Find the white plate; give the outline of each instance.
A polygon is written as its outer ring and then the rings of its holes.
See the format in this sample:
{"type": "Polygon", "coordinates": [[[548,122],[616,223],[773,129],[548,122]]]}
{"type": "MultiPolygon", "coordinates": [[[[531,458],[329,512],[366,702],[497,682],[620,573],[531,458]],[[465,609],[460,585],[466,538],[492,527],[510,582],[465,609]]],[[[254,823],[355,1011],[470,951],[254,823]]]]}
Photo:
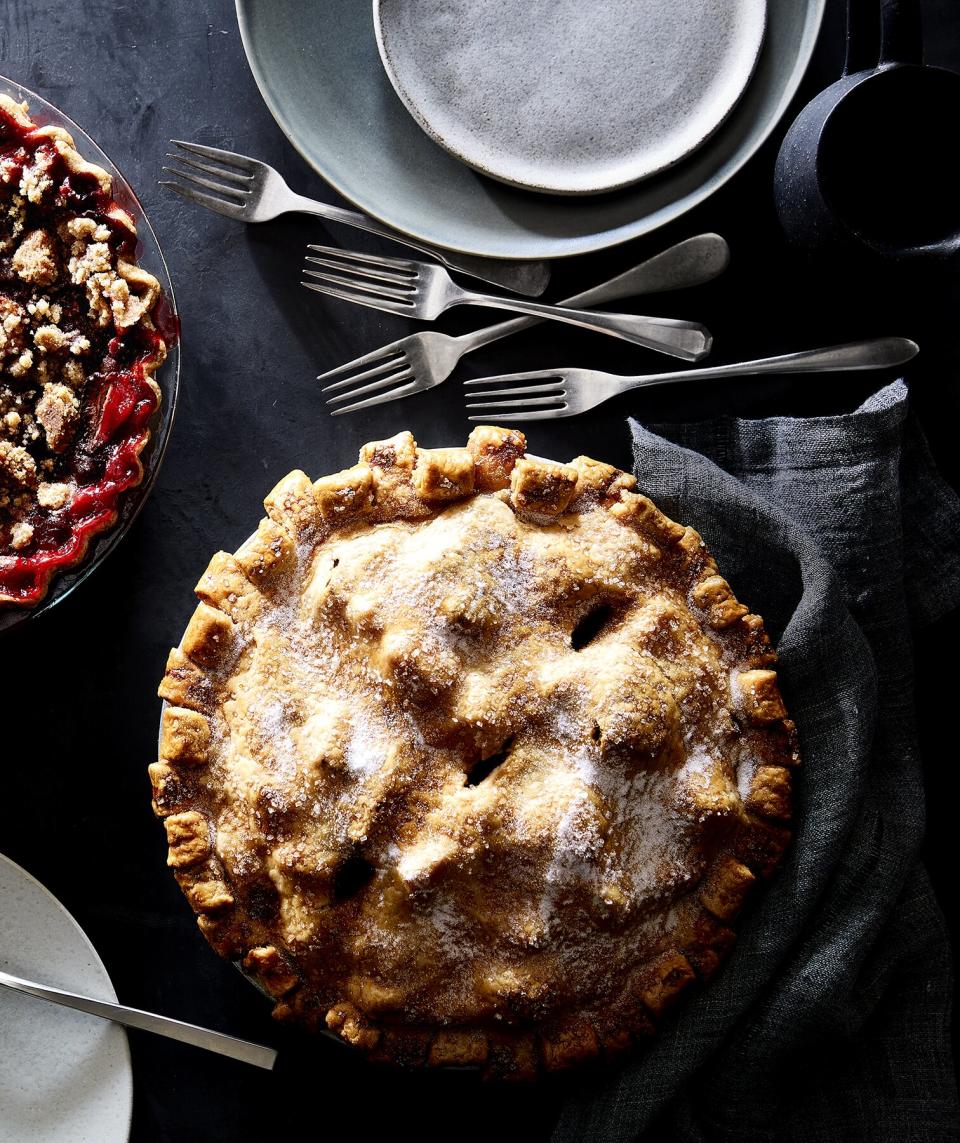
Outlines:
{"type": "MultiPolygon", "coordinates": [[[[128,1043],[123,1028],[100,1019],[0,988],[0,1142],[5,1143],[122,1143],[128,1140],[132,1109],[132,1075],[128,1043]]],[[[108,1001],[118,1000],[107,973],[91,943],[69,913],[38,881],[0,854],[0,970],[108,1001]]]]}
{"type": "Polygon", "coordinates": [[[560,194],[594,193],[622,188],[670,167],[697,149],[726,119],[747,87],[761,50],[766,22],[766,0],[541,0],[373,0],[375,29],[383,65],[400,99],[430,137],[476,170],[518,187],[560,194]]]}

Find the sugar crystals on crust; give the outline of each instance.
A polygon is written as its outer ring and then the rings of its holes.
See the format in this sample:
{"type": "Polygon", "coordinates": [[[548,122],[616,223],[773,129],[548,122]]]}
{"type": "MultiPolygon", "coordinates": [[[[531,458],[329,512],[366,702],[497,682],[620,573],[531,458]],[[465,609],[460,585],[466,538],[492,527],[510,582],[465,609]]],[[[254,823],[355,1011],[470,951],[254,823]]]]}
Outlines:
{"type": "Polygon", "coordinates": [[[736,600],[697,533],[670,520],[636,489],[635,478],[582,456],[566,466],[525,458],[522,434],[484,425],[463,448],[420,450],[409,433],[364,446],[357,467],[315,481],[294,472],[267,497],[268,521],[234,557],[218,553],[197,587],[202,602],[170,660],[160,694],[167,700],[160,759],[152,769],[155,808],[166,820],[172,865],[213,946],[262,980],[280,1018],[332,1031],[376,1059],[410,1066],[480,1066],[489,1077],[522,1078],[625,1052],[650,1035],[683,990],[712,976],[734,940],[733,923],[750,889],[777,865],[786,843],[796,739],[777,687],[772,654],[760,620],[736,600]]]}

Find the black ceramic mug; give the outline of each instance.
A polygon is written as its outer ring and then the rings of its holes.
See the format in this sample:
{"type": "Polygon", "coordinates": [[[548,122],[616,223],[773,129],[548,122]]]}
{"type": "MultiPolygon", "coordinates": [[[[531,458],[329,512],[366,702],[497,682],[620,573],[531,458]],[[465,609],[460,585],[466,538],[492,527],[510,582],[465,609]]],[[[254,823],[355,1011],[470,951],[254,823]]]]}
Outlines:
{"type": "Polygon", "coordinates": [[[960,269],[960,164],[956,155],[960,117],[960,74],[923,65],[919,0],[848,0],[846,60],[842,77],[806,106],[785,136],[775,167],[775,196],[781,224],[791,242],[814,253],[857,254],[895,265],[924,264],[960,269]]]}

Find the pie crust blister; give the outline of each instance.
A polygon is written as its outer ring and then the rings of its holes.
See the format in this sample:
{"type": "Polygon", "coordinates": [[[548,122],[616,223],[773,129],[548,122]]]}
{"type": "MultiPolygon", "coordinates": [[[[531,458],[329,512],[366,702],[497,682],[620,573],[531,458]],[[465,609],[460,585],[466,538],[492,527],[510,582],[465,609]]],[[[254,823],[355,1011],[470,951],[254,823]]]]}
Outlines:
{"type": "Polygon", "coordinates": [[[694,979],[709,980],[734,940],[731,924],[753,884],[773,871],[787,843],[795,733],[780,697],[763,621],[736,600],[695,530],[673,523],[636,489],[635,477],[582,456],[566,466],[527,457],[521,433],[480,426],[464,448],[420,450],[409,433],[363,446],[357,466],[316,481],[292,472],[270,493],[258,532],[234,554],[217,553],[196,588],[201,602],[166,667],[160,758],[151,768],[155,811],[165,819],[170,863],[212,946],[256,977],[275,1000],[275,1016],[331,1030],[377,1059],[412,1065],[476,1065],[492,1077],[519,1078],[622,1052],[651,1032],[667,1007],[694,979]]]}

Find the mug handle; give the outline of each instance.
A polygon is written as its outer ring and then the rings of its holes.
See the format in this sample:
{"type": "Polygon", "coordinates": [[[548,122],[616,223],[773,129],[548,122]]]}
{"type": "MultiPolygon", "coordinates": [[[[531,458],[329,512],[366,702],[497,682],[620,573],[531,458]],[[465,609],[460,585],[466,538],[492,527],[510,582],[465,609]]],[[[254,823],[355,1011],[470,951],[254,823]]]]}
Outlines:
{"type": "Polygon", "coordinates": [[[880,64],[902,63],[921,65],[923,61],[922,21],[920,0],[881,0],[881,39],[880,64]]]}
{"type": "Polygon", "coordinates": [[[863,71],[874,70],[880,61],[880,20],[876,0],[847,0],[845,55],[842,73],[844,77],[863,71]]]}

